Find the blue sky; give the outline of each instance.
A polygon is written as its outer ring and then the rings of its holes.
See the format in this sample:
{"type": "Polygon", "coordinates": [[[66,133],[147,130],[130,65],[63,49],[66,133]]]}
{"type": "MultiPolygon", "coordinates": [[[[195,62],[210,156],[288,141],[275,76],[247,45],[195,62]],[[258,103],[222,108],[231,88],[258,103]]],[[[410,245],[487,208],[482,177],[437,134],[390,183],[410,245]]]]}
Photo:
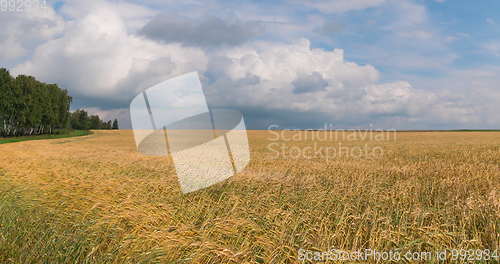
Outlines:
{"type": "Polygon", "coordinates": [[[158,82],[191,71],[197,71],[201,76],[211,106],[243,110],[250,128],[264,128],[272,123],[285,127],[312,128],[326,124],[354,128],[372,126],[383,128],[414,129],[499,128],[500,76],[500,1],[432,0],[327,0],[231,1],[215,0],[159,1],[92,0],[87,1],[49,1],[49,8],[0,13],[0,21],[7,29],[0,33],[0,62],[14,74],[31,74],[43,81],[56,83],[69,90],[75,99],[74,108],[82,107],[110,118],[118,115],[123,124],[127,123],[129,102],[137,93],[158,82]]]}
{"type": "Polygon", "coordinates": [[[497,11],[500,10],[500,2],[496,1],[483,1],[483,4],[473,1],[457,0],[453,4],[439,3],[430,3],[428,11],[434,19],[437,25],[445,34],[453,35],[451,34],[459,35],[466,34],[462,39],[451,44],[450,48],[460,55],[455,64],[458,67],[473,67],[486,64],[494,64],[498,65],[500,61],[500,57],[484,52],[480,52],[483,43],[500,40],[500,13],[497,11]]]}

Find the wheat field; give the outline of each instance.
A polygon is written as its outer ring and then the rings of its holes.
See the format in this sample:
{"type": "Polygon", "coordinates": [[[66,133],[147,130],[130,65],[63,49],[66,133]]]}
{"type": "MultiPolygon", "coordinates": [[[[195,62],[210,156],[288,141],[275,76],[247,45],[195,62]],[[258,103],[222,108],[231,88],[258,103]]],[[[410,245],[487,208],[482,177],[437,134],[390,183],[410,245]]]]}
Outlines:
{"type": "MultiPolygon", "coordinates": [[[[136,151],[131,131],[115,131],[95,131],[92,135],[73,138],[31,141],[0,145],[0,263],[300,263],[298,250],[327,251],[333,248],[348,251],[365,249],[413,251],[436,251],[444,249],[485,249],[498,250],[500,241],[500,132],[397,132],[388,140],[375,141],[368,139],[350,141],[345,138],[321,140],[306,138],[291,141],[275,140],[269,131],[248,131],[252,160],[245,170],[226,181],[194,193],[181,194],[171,158],[146,156],[136,151]],[[341,142],[347,147],[366,145],[379,148],[378,155],[299,158],[278,154],[269,149],[271,142],[300,149],[313,144],[336,145],[341,142]]],[[[286,131],[287,135],[312,132],[286,131]]]]}

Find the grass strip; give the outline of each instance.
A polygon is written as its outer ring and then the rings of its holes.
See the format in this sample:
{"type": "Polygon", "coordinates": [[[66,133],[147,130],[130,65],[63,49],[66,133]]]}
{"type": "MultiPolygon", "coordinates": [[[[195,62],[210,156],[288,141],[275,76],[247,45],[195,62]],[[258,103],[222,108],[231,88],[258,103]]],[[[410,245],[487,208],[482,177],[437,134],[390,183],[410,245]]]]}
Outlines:
{"type": "Polygon", "coordinates": [[[45,135],[29,136],[18,137],[6,138],[0,138],[0,144],[12,143],[25,141],[36,140],[55,139],[73,137],[84,136],[92,134],[93,132],[86,130],[73,130],[58,134],[45,135]]]}

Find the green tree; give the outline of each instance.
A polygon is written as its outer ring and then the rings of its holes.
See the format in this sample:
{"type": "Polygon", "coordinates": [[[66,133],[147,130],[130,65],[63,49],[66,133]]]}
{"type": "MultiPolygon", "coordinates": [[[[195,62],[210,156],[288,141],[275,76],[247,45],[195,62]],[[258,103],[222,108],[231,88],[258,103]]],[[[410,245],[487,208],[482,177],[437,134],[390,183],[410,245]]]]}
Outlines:
{"type": "Polygon", "coordinates": [[[13,79],[8,70],[0,67],[0,136],[4,137],[13,136],[53,133],[58,129],[69,128],[85,130],[92,129],[110,129],[113,127],[118,130],[118,124],[116,119],[112,124],[111,120],[106,122],[100,119],[98,115],[94,115],[90,116],[85,110],[79,109],[73,112],[69,111],[72,99],[68,94],[67,90],[59,88],[56,84],[48,84],[37,81],[33,76],[20,75],[13,79]]]}
{"type": "Polygon", "coordinates": [[[112,129],[119,129],[118,120],[116,119],[115,118],[112,124],[112,129]]]}
{"type": "Polygon", "coordinates": [[[90,129],[101,129],[102,127],[102,122],[99,117],[98,115],[94,115],[90,116],[90,129]]]}
{"type": "MultiPolygon", "coordinates": [[[[100,119],[99,115],[89,115],[84,109],[78,109],[70,114],[70,127],[74,129],[88,130],[89,129],[112,129],[113,124],[111,120],[106,122],[100,119]]],[[[115,125],[118,126],[118,123],[115,125]]]]}

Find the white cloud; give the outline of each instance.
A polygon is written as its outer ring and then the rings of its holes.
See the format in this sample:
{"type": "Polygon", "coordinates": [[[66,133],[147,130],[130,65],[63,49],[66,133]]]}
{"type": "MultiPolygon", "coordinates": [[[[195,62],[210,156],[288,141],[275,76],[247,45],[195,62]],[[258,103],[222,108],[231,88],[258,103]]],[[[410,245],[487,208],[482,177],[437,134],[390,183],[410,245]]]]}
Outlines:
{"type": "Polygon", "coordinates": [[[338,0],[334,1],[324,0],[305,0],[301,1],[294,1],[299,2],[304,5],[312,7],[323,13],[341,13],[351,11],[364,9],[378,6],[384,4],[387,0],[338,0]]]}
{"type": "Polygon", "coordinates": [[[388,4],[382,9],[374,15],[375,24],[371,26],[375,32],[379,33],[379,37],[373,42],[360,43],[358,49],[357,56],[378,66],[388,67],[394,71],[411,70],[431,71],[432,70],[442,70],[451,65],[458,57],[447,45],[460,37],[466,37],[460,33],[455,36],[450,36],[442,33],[434,24],[425,6],[409,0],[388,0],[388,4]]]}
{"type": "Polygon", "coordinates": [[[348,118],[354,116],[365,116],[371,114],[398,114],[418,111],[418,105],[422,99],[408,82],[378,83],[379,73],[375,68],[369,65],[362,66],[344,60],[343,51],[339,49],[329,51],[311,48],[309,42],[305,39],[296,43],[290,44],[281,44],[263,43],[251,44],[229,50],[218,56],[219,63],[212,63],[208,73],[214,71],[223,78],[216,78],[209,88],[209,95],[212,95],[217,105],[229,105],[243,107],[251,107],[270,110],[331,113],[332,117],[341,118],[348,118]],[[303,78],[303,76],[319,75],[322,83],[320,89],[310,89],[305,93],[297,93],[295,83],[303,78]]]}
{"type": "MultiPolygon", "coordinates": [[[[335,113],[337,118],[348,118],[353,115],[364,115],[376,113],[395,114],[408,111],[406,107],[413,94],[410,84],[404,82],[384,84],[378,84],[379,72],[370,65],[359,65],[344,60],[343,50],[338,49],[330,51],[311,48],[309,41],[305,39],[289,44],[265,42],[255,42],[207,54],[203,50],[170,43],[160,44],[129,33],[121,15],[108,5],[97,5],[85,15],[81,15],[68,24],[62,37],[52,40],[38,47],[32,59],[16,67],[13,72],[31,74],[45,81],[59,83],[74,95],[89,98],[104,98],[126,102],[138,91],[162,79],[195,70],[212,79],[212,84],[207,88],[215,105],[229,105],[247,108],[261,108],[267,111],[287,111],[335,113]],[[295,92],[297,82],[304,76],[316,76],[322,85],[321,89],[312,89],[306,93],[295,92]]],[[[100,107],[96,111],[104,111],[100,107]]]]}
{"type": "Polygon", "coordinates": [[[424,6],[408,0],[391,0],[387,6],[391,14],[394,16],[394,20],[385,29],[396,31],[406,31],[418,29],[427,26],[429,17],[428,16],[427,10],[424,6]]]}
{"type": "Polygon", "coordinates": [[[443,76],[430,78],[416,78],[409,76],[401,76],[401,78],[411,79],[415,87],[424,87],[428,91],[433,91],[434,97],[429,99],[430,104],[426,107],[419,120],[423,124],[440,125],[444,127],[467,128],[498,128],[500,121],[500,103],[500,91],[498,88],[500,67],[482,66],[474,69],[449,70],[443,76]],[[425,116],[433,117],[425,119],[425,116]]]}
{"type": "Polygon", "coordinates": [[[196,19],[176,15],[164,14],[156,17],[146,24],[140,31],[140,33],[152,39],[162,42],[176,42],[191,46],[214,47],[220,47],[226,45],[237,45],[255,39],[263,30],[259,23],[253,22],[243,22],[238,20],[228,21],[212,16],[207,16],[196,19]]]}
{"type": "Polygon", "coordinates": [[[122,1],[113,1],[91,0],[87,0],[85,1],[67,1],[61,8],[60,13],[72,20],[76,20],[81,19],[96,10],[105,6],[121,18],[128,32],[135,32],[141,28],[153,17],[159,12],[145,6],[122,1]]]}
{"type": "Polygon", "coordinates": [[[496,56],[500,56],[500,42],[495,42],[489,42],[482,45],[483,50],[488,54],[490,54],[496,56]]]}
{"type": "MultiPolygon", "coordinates": [[[[50,9],[48,14],[26,17],[13,17],[8,29],[0,32],[0,43],[9,49],[0,50],[0,58],[23,56],[34,49],[34,55],[13,69],[13,73],[31,74],[44,81],[58,83],[76,98],[85,101],[92,113],[99,113],[108,119],[115,115],[126,120],[128,101],[139,91],[167,78],[195,70],[200,72],[212,105],[233,107],[260,111],[269,117],[278,112],[293,120],[297,113],[310,114],[324,122],[359,122],[382,123],[389,127],[405,127],[404,123],[422,127],[431,124],[457,126],[492,124],[500,97],[493,87],[500,81],[490,75],[499,69],[456,73],[433,82],[437,88],[429,91],[430,83],[410,81],[380,82],[380,72],[372,65],[361,65],[345,59],[343,49],[326,50],[312,47],[308,39],[297,37],[320,27],[326,20],[322,17],[309,16],[306,25],[294,25],[295,18],[283,16],[276,22],[275,39],[263,41],[246,39],[223,49],[214,44],[208,48],[175,39],[164,39],[162,44],[136,34],[157,13],[149,8],[120,1],[109,3],[102,1],[78,2],[72,1],[64,4],[61,12],[67,19],[66,23],[50,9]],[[39,30],[25,35],[19,33],[33,23],[39,30]],[[486,103],[479,101],[487,94],[486,103]]],[[[379,0],[343,1],[306,1],[307,5],[327,13],[339,13],[384,5],[383,13],[374,12],[383,17],[392,12],[387,24],[374,24],[384,35],[378,43],[363,43],[352,56],[362,57],[370,63],[402,69],[443,69],[457,58],[442,44],[451,41],[432,27],[425,7],[408,0],[379,0]]],[[[483,48],[494,54],[500,54],[500,45],[488,42],[483,48]]],[[[256,17],[273,22],[268,13],[255,11],[256,17]]],[[[333,24],[330,31],[335,33],[338,27],[333,24]]]]}
{"type": "Polygon", "coordinates": [[[64,28],[64,21],[51,7],[42,8],[34,6],[30,8],[27,8],[21,12],[1,12],[0,17],[0,25],[2,25],[0,32],[0,59],[4,62],[16,59],[20,57],[29,55],[32,49],[41,43],[50,39],[61,33],[64,28]]]}
{"type": "Polygon", "coordinates": [[[80,15],[68,23],[62,37],[51,40],[38,47],[30,60],[14,68],[13,72],[33,75],[45,81],[55,82],[68,89],[75,95],[90,97],[103,97],[110,96],[109,100],[123,99],[141,88],[137,81],[137,76],[143,76],[143,79],[153,79],[164,78],[195,69],[204,70],[207,59],[201,50],[194,48],[185,48],[178,44],[163,45],[128,33],[123,18],[112,6],[103,3],[95,6],[84,15],[80,15]]]}

